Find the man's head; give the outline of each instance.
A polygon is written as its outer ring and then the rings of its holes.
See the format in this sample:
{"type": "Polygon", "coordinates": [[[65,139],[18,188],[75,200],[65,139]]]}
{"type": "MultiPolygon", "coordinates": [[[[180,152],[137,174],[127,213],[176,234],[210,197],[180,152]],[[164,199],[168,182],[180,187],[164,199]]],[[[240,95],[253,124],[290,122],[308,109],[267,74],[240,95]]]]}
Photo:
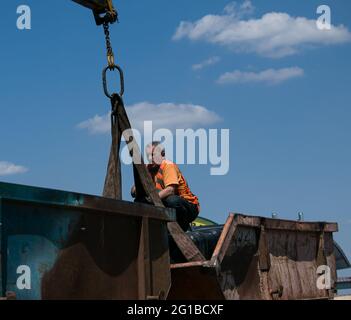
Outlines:
{"type": "Polygon", "coordinates": [[[165,149],[161,143],[160,141],[154,141],[146,146],[146,151],[149,163],[153,165],[154,166],[158,166],[161,164],[165,157],[165,149]]]}

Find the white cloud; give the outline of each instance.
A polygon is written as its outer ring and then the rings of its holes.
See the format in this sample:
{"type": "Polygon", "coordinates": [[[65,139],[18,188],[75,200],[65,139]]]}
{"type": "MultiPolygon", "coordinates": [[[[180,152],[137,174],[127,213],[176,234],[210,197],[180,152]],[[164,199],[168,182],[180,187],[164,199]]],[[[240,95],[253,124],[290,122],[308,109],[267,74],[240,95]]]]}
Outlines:
{"type": "MultiPolygon", "coordinates": [[[[286,13],[276,12],[272,12],[265,14],[260,18],[242,19],[243,14],[237,11],[235,4],[225,8],[223,15],[217,15],[209,14],[194,22],[182,21],[178,27],[173,37],[174,40],[179,40],[185,38],[195,41],[203,41],[224,46],[232,49],[237,52],[252,52],[260,55],[274,58],[278,58],[298,53],[303,47],[308,47],[346,43],[351,41],[351,32],[343,25],[335,26],[331,26],[331,30],[319,30],[316,24],[316,20],[303,17],[293,17],[286,13]]],[[[245,5],[249,8],[249,4],[245,5]]]]}
{"type": "Polygon", "coordinates": [[[217,81],[217,83],[222,84],[252,83],[263,83],[276,84],[284,82],[290,79],[300,77],[304,75],[304,70],[298,67],[290,67],[292,68],[274,69],[268,69],[257,73],[253,72],[245,72],[238,70],[232,72],[228,72],[221,75],[217,81]]]}
{"type": "MultiPolygon", "coordinates": [[[[177,129],[197,128],[207,126],[218,122],[222,119],[215,113],[202,106],[190,104],[179,104],[169,103],[153,104],[146,102],[141,102],[125,108],[127,112],[133,127],[141,132],[143,132],[144,121],[152,121],[153,129],[164,128],[172,130],[177,129]]],[[[86,129],[92,134],[98,134],[110,132],[110,114],[106,115],[102,116],[97,115],[94,117],[78,124],[78,128],[82,129],[86,129]]]]}
{"type": "Polygon", "coordinates": [[[22,166],[16,165],[12,163],[4,161],[0,161],[0,176],[4,176],[18,174],[24,173],[28,171],[28,169],[22,166]]]}
{"type": "Polygon", "coordinates": [[[250,0],[246,0],[240,5],[237,4],[239,3],[235,2],[236,1],[230,3],[224,8],[224,12],[230,15],[233,15],[239,18],[249,15],[250,15],[255,11],[255,7],[252,4],[250,0]]]}
{"type": "Polygon", "coordinates": [[[110,118],[110,113],[102,116],[96,115],[94,117],[79,123],[77,127],[81,129],[88,129],[89,132],[93,134],[99,134],[109,132],[111,127],[110,118]]]}
{"type": "Polygon", "coordinates": [[[192,67],[193,70],[196,71],[200,70],[204,68],[215,64],[219,62],[220,60],[220,58],[216,56],[214,57],[210,57],[209,59],[205,60],[198,64],[194,64],[192,67]]]}

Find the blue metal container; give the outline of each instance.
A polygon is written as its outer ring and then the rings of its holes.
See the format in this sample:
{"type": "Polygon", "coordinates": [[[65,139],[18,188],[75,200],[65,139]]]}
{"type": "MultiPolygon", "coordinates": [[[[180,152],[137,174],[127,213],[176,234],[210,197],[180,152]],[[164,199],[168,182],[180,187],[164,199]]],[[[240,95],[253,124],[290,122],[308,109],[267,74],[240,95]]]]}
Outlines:
{"type": "Polygon", "coordinates": [[[167,223],[175,219],[174,210],[74,193],[4,183],[0,183],[0,275],[0,295],[4,296],[9,292],[13,292],[17,299],[145,299],[152,296],[162,298],[167,296],[170,286],[170,280],[167,223]]]}

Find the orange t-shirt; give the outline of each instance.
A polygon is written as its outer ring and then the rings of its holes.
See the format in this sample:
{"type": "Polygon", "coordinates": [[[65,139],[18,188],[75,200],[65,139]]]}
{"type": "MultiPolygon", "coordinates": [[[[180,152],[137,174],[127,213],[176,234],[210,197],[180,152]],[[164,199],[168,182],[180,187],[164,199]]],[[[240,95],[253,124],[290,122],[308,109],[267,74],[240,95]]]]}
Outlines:
{"type": "Polygon", "coordinates": [[[162,190],[171,185],[175,185],[177,186],[176,190],[176,194],[188,201],[198,206],[199,208],[199,202],[198,197],[193,194],[190,189],[187,183],[178,166],[174,163],[168,160],[163,160],[158,171],[154,177],[154,181],[158,190],[162,190]]]}

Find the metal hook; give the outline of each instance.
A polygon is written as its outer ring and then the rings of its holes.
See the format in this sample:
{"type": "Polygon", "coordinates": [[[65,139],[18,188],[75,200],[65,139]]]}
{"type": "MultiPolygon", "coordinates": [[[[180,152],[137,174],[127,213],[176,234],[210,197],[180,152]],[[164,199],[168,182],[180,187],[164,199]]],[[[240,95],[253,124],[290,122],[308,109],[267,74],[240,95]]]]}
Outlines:
{"type": "Polygon", "coordinates": [[[105,95],[109,98],[112,99],[112,94],[109,93],[107,86],[107,80],[106,78],[107,70],[113,71],[113,70],[117,69],[120,79],[120,89],[119,96],[122,97],[124,93],[124,77],[123,70],[117,65],[113,65],[112,67],[108,66],[105,68],[104,69],[102,74],[103,80],[103,87],[105,95]]]}

